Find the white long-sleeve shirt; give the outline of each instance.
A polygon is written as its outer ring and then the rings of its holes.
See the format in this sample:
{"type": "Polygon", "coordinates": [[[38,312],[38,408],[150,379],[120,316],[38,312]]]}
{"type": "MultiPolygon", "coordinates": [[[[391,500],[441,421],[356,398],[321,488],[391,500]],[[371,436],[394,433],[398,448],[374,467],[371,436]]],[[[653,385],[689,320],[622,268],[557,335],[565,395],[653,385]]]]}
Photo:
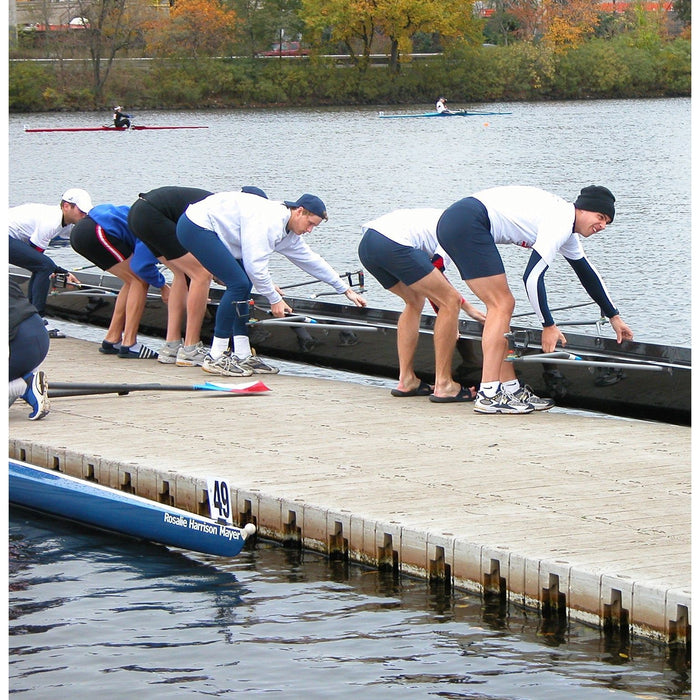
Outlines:
{"type": "Polygon", "coordinates": [[[72,224],[63,226],[63,214],[60,205],[50,205],[35,203],[28,203],[9,208],[9,236],[29,244],[42,251],[47,249],[52,239],[57,236],[68,237],[72,228],[72,224]]]}
{"type": "Polygon", "coordinates": [[[575,218],[575,206],[560,197],[539,188],[528,186],[501,186],[480,191],[472,195],[486,207],[491,225],[491,232],[497,245],[510,243],[534,250],[542,260],[531,258],[524,276],[525,289],[534,311],[544,325],[554,324],[547,302],[543,275],[559,253],[569,262],[589,294],[600,306],[604,314],[610,317],[618,313],[601,276],[585,255],[579,236],[573,229],[575,218]]]}
{"type": "Polygon", "coordinates": [[[275,289],[269,270],[269,258],[274,251],[282,254],[301,269],[317,279],[328,283],[339,293],[344,293],[349,288],[325,259],[311,249],[301,235],[286,230],[291,212],[283,203],[271,201],[255,195],[241,192],[220,192],[191,205],[184,211],[188,219],[198,226],[214,231],[233,257],[242,261],[245,270],[257,291],[268,299],[271,304],[281,301],[282,297],[275,289]]]}

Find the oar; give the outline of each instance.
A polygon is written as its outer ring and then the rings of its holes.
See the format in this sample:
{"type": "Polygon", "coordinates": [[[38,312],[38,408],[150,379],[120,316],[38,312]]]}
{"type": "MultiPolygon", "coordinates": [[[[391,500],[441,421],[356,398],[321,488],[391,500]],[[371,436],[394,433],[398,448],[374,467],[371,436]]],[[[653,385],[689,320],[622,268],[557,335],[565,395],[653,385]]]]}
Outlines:
{"type": "MultiPolygon", "coordinates": [[[[364,271],[361,269],[355,272],[347,272],[339,277],[342,279],[347,278],[350,287],[357,286],[364,287],[364,271]],[[357,283],[352,283],[352,275],[357,275],[358,279],[357,283]]],[[[315,279],[309,281],[288,285],[280,288],[283,290],[292,289],[322,282],[322,280],[315,279]]]]}
{"type": "Polygon", "coordinates": [[[115,393],[121,395],[136,391],[210,391],[240,395],[264,393],[271,390],[263,382],[259,381],[240,384],[220,384],[208,381],[203,384],[187,385],[166,385],[155,383],[133,384],[114,384],[55,382],[49,383],[49,398],[54,398],[115,393]]]}
{"type": "MultiPolygon", "coordinates": [[[[560,307],[549,310],[553,312],[571,309],[589,305],[597,303],[591,300],[586,302],[570,305],[560,307]]],[[[535,315],[535,311],[531,311],[513,315],[511,318],[518,318],[533,315],[535,315]]]]}
{"type": "Polygon", "coordinates": [[[357,331],[376,332],[378,328],[373,326],[355,325],[347,324],[342,322],[336,323],[324,323],[308,317],[293,317],[290,319],[274,318],[270,319],[256,320],[249,321],[247,325],[256,327],[262,325],[279,325],[291,327],[311,326],[314,329],[329,329],[343,331],[357,331]]]}
{"type": "Polygon", "coordinates": [[[643,371],[667,371],[668,368],[654,364],[626,362],[604,361],[586,360],[574,354],[565,352],[554,352],[552,353],[547,353],[528,355],[518,357],[514,356],[509,356],[504,359],[509,362],[518,362],[548,364],[567,365],[573,365],[589,367],[601,367],[611,369],[631,369],[643,371]]]}

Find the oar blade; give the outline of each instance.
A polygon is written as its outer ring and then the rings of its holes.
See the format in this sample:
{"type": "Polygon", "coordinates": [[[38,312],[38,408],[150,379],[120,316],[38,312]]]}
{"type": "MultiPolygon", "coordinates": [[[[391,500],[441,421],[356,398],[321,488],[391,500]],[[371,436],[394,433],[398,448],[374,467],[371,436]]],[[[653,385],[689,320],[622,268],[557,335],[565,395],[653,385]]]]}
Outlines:
{"type": "Polygon", "coordinates": [[[195,389],[223,392],[237,394],[250,394],[263,393],[271,390],[261,381],[250,382],[230,385],[207,381],[202,385],[195,385],[195,389]]]}

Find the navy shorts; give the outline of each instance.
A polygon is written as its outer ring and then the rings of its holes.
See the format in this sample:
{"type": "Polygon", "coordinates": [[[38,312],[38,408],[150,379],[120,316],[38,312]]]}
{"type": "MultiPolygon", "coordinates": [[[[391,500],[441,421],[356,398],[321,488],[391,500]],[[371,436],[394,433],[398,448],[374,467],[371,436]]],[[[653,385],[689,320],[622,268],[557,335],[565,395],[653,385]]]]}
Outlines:
{"type": "Polygon", "coordinates": [[[410,285],[424,278],[435,269],[429,256],[424,251],[395,242],[370,227],[365,233],[358,247],[358,255],[363,265],[379,282],[384,289],[389,289],[399,282],[410,285]]]}
{"type": "Polygon", "coordinates": [[[71,230],[70,241],[73,249],[88,260],[104,270],[108,270],[116,264],[129,258],[134,253],[133,249],[129,243],[106,232],[90,217],[86,216],[75,224],[71,230]]]}
{"type": "Polygon", "coordinates": [[[156,257],[163,257],[167,260],[173,260],[181,257],[188,252],[180,243],[176,234],[177,221],[171,220],[144,198],[140,197],[130,207],[128,218],[129,227],[136,237],[143,241],[156,257]]]}
{"type": "Polygon", "coordinates": [[[444,211],[437,224],[437,237],[440,244],[457,267],[463,280],[493,276],[506,273],[503,262],[491,232],[491,225],[486,208],[480,201],[472,197],[467,197],[453,204],[444,211]]]}

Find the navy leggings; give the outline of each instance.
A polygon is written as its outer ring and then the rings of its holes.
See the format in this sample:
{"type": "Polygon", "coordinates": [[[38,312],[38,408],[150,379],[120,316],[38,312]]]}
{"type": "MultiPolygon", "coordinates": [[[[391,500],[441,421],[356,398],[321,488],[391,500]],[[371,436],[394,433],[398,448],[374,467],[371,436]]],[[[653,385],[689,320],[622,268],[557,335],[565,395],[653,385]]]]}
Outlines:
{"type": "Polygon", "coordinates": [[[28,298],[42,316],[44,315],[46,303],[50,287],[50,278],[57,266],[49,257],[23,241],[9,237],[9,263],[32,272],[28,288],[28,298]]]}
{"type": "Polygon", "coordinates": [[[184,248],[193,254],[196,259],[217,279],[225,285],[226,289],[220,301],[215,318],[214,336],[221,338],[225,338],[237,335],[248,335],[249,301],[252,284],[243,266],[242,261],[235,258],[222,242],[214,231],[200,227],[192,222],[183,213],[178,222],[176,231],[178,239],[184,248]]]}
{"type": "Polygon", "coordinates": [[[22,377],[36,369],[44,361],[49,349],[49,336],[42,318],[38,314],[34,314],[20,323],[16,330],[15,337],[9,342],[9,381],[22,377]]]}

